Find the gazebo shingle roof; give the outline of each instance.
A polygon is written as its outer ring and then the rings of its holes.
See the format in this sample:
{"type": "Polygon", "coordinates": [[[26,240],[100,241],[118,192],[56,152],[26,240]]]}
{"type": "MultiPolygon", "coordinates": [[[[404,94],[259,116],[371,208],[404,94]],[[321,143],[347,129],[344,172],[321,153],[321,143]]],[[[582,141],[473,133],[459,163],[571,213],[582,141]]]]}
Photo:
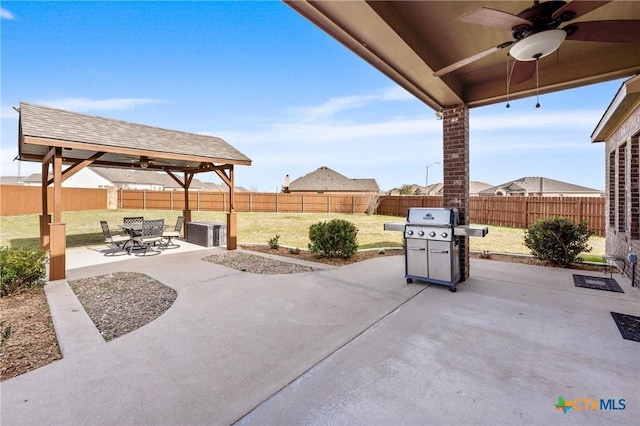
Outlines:
{"type": "MultiPolygon", "coordinates": [[[[154,154],[161,158],[180,157],[220,162],[235,164],[250,165],[251,160],[224,140],[218,137],[165,129],[151,126],[96,116],[82,114],[21,102],[20,109],[21,136],[61,141],[73,144],[89,145],[95,150],[109,152],[119,152],[123,149],[140,151],[142,155],[154,156],[154,154]]],[[[31,150],[27,147],[27,153],[31,150]]]]}

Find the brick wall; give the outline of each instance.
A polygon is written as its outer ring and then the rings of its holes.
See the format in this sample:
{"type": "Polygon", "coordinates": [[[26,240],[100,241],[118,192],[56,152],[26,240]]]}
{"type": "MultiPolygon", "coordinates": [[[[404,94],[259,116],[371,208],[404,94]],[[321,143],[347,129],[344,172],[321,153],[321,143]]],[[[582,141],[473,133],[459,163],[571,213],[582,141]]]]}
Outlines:
{"type": "MultiPolygon", "coordinates": [[[[606,222],[608,224],[606,232],[606,252],[624,259],[626,272],[630,276],[631,266],[626,259],[629,252],[640,254],[640,139],[640,107],[637,106],[606,142],[605,157],[607,167],[606,176],[606,212],[608,216],[606,222]]],[[[638,277],[640,270],[637,270],[635,285],[640,285],[638,277]]]]}
{"type": "MultiPolygon", "coordinates": [[[[443,207],[456,207],[459,211],[461,224],[469,224],[469,111],[467,105],[458,105],[443,111],[443,179],[444,183],[443,194],[443,207]]],[[[461,281],[469,278],[469,250],[468,237],[460,238],[460,263],[461,281]]]]}

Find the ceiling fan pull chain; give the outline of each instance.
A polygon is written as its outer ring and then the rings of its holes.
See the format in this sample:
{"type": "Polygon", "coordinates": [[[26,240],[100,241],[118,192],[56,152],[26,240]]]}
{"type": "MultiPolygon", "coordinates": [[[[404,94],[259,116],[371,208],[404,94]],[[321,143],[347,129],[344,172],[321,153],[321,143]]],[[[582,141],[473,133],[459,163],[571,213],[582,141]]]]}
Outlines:
{"type": "Polygon", "coordinates": [[[539,97],[539,57],[537,57],[536,60],[536,98],[537,102],[535,106],[536,108],[540,108],[539,97]]]}
{"type": "MultiPolygon", "coordinates": [[[[506,108],[510,108],[509,97],[509,91],[510,81],[511,75],[509,67],[509,56],[508,54],[506,55],[507,59],[507,63],[506,61],[507,69],[507,81],[506,86],[507,84],[506,91],[506,98],[507,102],[506,104],[506,108]]],[[[514,60],[514,64],[515,66],[515,62],[514,60]]]]}

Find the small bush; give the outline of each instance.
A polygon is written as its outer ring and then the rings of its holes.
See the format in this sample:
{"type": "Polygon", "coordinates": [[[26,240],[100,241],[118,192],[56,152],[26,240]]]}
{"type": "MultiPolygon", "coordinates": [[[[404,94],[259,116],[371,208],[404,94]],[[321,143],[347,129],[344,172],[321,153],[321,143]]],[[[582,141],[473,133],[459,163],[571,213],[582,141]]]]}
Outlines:
{"type": "Polygon", "coordinates": [[[290,248],[289,251],[290,254],[297,255],[300,253],[300,249],[296,247],[297,248],[290,248]]]}
{"type": "Polygon", "coordinates": [[[276,234],[274,238],[269,239],[268,244],[271,249],[275,249],[274,250],[279,248],[279,241],[280,235],[276,234]]]}
{"type": "Polygon", "coordinates": [[[576,224],[565,218],[557,217],[547,220],[538,220],[534,223],[525,231],[524,244],[536,258],[560,266],[565,266],[578,261],[580,253],[592,251],[588,244],[588,240],[591,234],[586,221],[576,224]]]}
{"type": "Polygon", "coordinates": [[[8,339],[12,333],[12,329],[10,325],[5,326],[5,321],[0,320],[0,354],[2,353],[2,349],[5,343],[8,339]]]}
{"type": "Polygon", "coordinates": [[[4,246],[0,248],[0,297],[7,296],[27,287],[35,287],[44,285],[46,259],[46,252],[41,249],[37,249],[22,247],[11,247],[4,246]]]}
{"type": "Polygon", "coordinates": [[[309,240],[310,238],[309,250],[314,254],[332,258],[351,258],[357,251],[357,229],[354,224],[348,221],[340,219],[334,219],[328,222],[321,222],[311,225],[309,229],[309,240]]]}

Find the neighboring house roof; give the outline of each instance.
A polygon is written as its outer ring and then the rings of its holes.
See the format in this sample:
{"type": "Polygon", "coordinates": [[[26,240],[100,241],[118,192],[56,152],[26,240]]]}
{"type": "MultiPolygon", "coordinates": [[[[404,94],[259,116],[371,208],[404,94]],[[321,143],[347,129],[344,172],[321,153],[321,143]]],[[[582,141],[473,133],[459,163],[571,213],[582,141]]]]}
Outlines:
{"type": "MultiPolygon", "coordinates": [[[[483,182],[475,181],[470,181],[469,186],[469,195],[478,195],[479,192],[487,188],[490,188],[492,185],[483,182]]],[[[427,195],[443,195],[444,185],[443,183],[437,183],[428,185],[427,190],[427,195]]],[[[411,195],[425,195],[425,187],[415,184],[411,184],[411,195]]],[[[394,188],[387,192],[387,194],[392,195],[396,195],[400,194],[400,188],[394,188]]]]}
{"type": "MultiPolygon", "coordinates": [[[[87,168],[118,187],[125,185],[147,185],[161,187],[164,189],[182,189],[182,186],[167,174],[163,172],[158,172],[149,170],[96,167],[89,167],[87,168]]],[[[199,190],[221,192],[226,192],[229,190],[226,184],[218,184],[211,182],[203,182],[195,178],[191,180],[190,190],[199,190]]],[[[41,173],[35,173],[20,179],[20,184],[41,184],[41,173]]],[[[239,186],[234,186],[235,192],[247,192],[246,188],[239,186]]],[[[17,178],[2,178],[2,184],[18,184],[16,183],[5,183],[4,179],[19,179],[17,178]]],[[[183,181],[183,176],[178,175],[178,180],[183,181]]]]}
{"type": "Polygon", "coordinates": [[[355,179],[349,178],[325,166],[322,166],[316,170],[292,181],[287,189],[291,192],[379,192],[379,187],[375,179],[355,179]]]}
{"type": "MultiPolygon", "coordinates": [[[[42,174],[40,173],[33,173],[28,176],[24,177],[21,182],[25,184],[35,183],[40,184],[42,183],[42,174]]],[[[53,175],[49,174],[49,178],[53,175]]]]}
{"type": "Polygon", "coordinates": [[[0,185],[21,185],[24,178],[25,177],[13,176],[7,176],[5,177],[0,177],[0,185]]]}
{"type": "MultiPolygon", "coordinates": [[[[158,177],[159,174],[153,171],[134,169],[106,168],[100,167],[88,167],[93,171],[107,180],[115,184],[146,184],[163,186],[163,182],[158,177]]],[[[179,186],[174,180],[173,185],[179,186]]]]}
{"type": "Polygon", "coordinates": [[[537,194],[552,193],[554,194],[601,193],[599,190],[569,183],[548,178],[542,177],[525,177],[488,188],[479,192],[479,195],[518,195],[537,194]]]}
{"type": "Polygon", "coordinates": [[[493,186],[484,182],[476,181],[470,181],[469,184],[469,193],[473,195],[477,195],[482,191],[491,187],[493,186]]]}

